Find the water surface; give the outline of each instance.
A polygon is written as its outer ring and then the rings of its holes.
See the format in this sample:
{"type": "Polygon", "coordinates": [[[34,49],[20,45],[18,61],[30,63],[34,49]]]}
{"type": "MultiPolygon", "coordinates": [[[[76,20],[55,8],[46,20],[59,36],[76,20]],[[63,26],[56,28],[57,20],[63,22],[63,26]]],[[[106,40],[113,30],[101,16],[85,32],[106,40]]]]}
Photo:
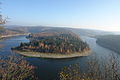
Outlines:
{"type": "MultiPolygon", "coordinates": [[[[102,47],[97,44],[96,43],[96,39],[94,38],[87,37],[85,36],[80,37],[89,44],[91,49],[93,50],[91,51],[93,51],[91,55],[86,57],[73,58],[69,59],[48,59],[38,58],[26,57],[26,60],[31,64],[37,67],[36,72],[36,73],[39,77],[40,80],[56,80],[58,75],[58,73],[61,69],[62,68],[65,66],[72,65],[70,64],[80,63],[80,65],[81,69],[85,70],[85,62],[86,62],[88,57],[95,55],[101,60],[100,57],[109,57],[109,54],[113,53],[117,55],[120,59],[120,55],[119,55],[113,51],[110,50],[102,47]]],[[[0,49],[0,55],[10,55],[14,53],[11,51],[11,47],[13,47],[17,46],[22,42],[29,42],[29,40],[24,37],[26,36],[17,36],[19,37],[14,37],[10,38],[0,41],[0,44],[3,45],[4,45],[4,47],[0,49]]],[[[19,55],[18,53],[17,55],[19,55]]]]}

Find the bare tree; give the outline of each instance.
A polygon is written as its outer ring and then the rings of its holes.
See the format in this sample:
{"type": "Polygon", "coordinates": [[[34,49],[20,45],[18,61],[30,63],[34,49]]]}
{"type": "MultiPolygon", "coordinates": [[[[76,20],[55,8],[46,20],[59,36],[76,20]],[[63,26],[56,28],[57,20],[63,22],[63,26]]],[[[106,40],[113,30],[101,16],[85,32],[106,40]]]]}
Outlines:
{"type": "Polygon", "coordinates": [[[35,67],[31,65],[22,57],[20,57],[12,55],[12,56],[1,58],[0,59],[0,80],[27,80],[25,79],[30,80],[34,80],[32,79],[36,80],[35,76],[34,75],[34,69],[35,67]]]}
{"type": "MultiPolygon", "coordinates": [[[[36,80],[36,77],[34,75],[34,71],[35,67],[29,64],[24,58],[19,56],[12,55],[8,57],[2,57],[4,56],[0,57],[0,80],[36,80]]],[[[2,26],[6,23],[8,18],[3,18],[2,14],[1,13],[0,11],[0,31],[3,32],[4,32],[4,27],[2,26]]],[[[1,2],[0,4],[1,6],[1,2]]]]}
{"type": "Polygon", "coordinates": [[[2,25],[6,23],[8,18],[7,17],[3,19],[2,15],[0,13],[0,25],[2,25]]]}
{"type": "Polygon", "coordinates": [[[86,72],[85,73],[81,72],[80,71],[80,65],[71,65],[68,67],[63,68],[63,70],[59,73],[60,77],[60,80],[120,80],[120,63],[116,55],[112,54],[113,55],[110,55],[108,60],[106,61],[106,59],[102,58],[100,58],[104,61],[100,61],[99,63],[99,61],[95,56],[90,59],[91,60],[86,63],[87,65],[88,63],[88,68],[86,72]],[[104,62],[105,60],[106,62],[104,62]]]}
{"type": "MultiPolygon", "coordinates": [[[[0,25],[2,25],[6,23],[8,18],[8,17],[3,18],[3,16],[0,10],[0,25]]],[[[2,4],[0,1],[0,6],[2,4]]],[[[1,6],[0,9],[1,11],[1,6]]]]}

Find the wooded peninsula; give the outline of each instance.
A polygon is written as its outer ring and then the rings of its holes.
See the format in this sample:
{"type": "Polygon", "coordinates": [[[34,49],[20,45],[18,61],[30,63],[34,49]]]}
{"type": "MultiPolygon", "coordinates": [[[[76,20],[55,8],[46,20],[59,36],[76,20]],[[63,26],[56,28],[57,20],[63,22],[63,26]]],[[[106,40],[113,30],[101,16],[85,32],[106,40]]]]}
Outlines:
{"type": "Polygon", "coordinates": [[[89,45],[85,42],[82,41],[79,36],[71,31],[58,31],[60,30],[54,31],[52,31],[48,30],[50,31],[45,31],[38,33],[31,34],[28,36],[26,37],[31,41],[28,43],[21,43],[20,46],[13,48],[12,49],[17,52],[23,55],[27,56],[36,57],[53,58],[68,58],[72,57],[87,56],[90,50],[89,45]]]}

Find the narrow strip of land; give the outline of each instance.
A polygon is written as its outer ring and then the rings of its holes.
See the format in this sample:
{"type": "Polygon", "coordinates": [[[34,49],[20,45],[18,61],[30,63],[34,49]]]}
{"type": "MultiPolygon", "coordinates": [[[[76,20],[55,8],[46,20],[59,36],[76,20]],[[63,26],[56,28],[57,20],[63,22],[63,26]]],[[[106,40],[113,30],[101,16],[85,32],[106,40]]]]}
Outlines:
{"type": "Polygon", "coordinates": [[[20,36],[24,35],[28,35],[30,33],[24,33],[22,34],[16,34],[8,35],[4,35],[0,36],[0,39],[11,37],[20,36]]]}
{"type": "Polygon", "coordinates": [[[27,51],[23,51],[13,50],[15,52],[20,54],[24,56],[32,57],[36,57],[47,58],[57,59],[64,58],[71,58],[83,56],[87,56],[91,54],[91,53],[93,51],[89,50],[79,53],[75,52],[77,53],[66,54],[62,54],[52,53],[44,53],[36,52],[32,52],[28,51],[27,53],[27,51]]]}

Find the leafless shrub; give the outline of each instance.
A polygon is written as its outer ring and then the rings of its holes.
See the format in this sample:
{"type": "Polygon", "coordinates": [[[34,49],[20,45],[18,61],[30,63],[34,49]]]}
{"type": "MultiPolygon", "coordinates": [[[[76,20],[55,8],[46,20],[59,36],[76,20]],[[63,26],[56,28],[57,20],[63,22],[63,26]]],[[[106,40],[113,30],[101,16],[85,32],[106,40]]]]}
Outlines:
{"type": "Polygon", "coordinates": [[[80,78],[80,76],[78,76],[82,73],[79,72],[80,66],[79,68],[79,64],[73,64],[75,65],[71,65],[68,67],[64,67],[62,71],[60,73],[60,80],[79,80],[80,78]]]}
{"type": "Polygon", "coordinates": [[[21,57],[15,56],[10,56],[6,58],[0,58],[0,80],[32,80],[30,79],[34,80],[32,79],[36,80],[34,74],[34,69],[35,67],[31,65],[25,60],[21,57]]]}
{"type": "MultiPolygon", "coordinates": [[[[0,27],[3,23],[4,25],[7,21],[8,17],[3,18],[3,15],[2,15],[0,10],[0,27]]],[[[0,6],[2,4],[0,1],[0,6]]],[[[1,11],[1,6],[0,9],[1,11]]]]}

